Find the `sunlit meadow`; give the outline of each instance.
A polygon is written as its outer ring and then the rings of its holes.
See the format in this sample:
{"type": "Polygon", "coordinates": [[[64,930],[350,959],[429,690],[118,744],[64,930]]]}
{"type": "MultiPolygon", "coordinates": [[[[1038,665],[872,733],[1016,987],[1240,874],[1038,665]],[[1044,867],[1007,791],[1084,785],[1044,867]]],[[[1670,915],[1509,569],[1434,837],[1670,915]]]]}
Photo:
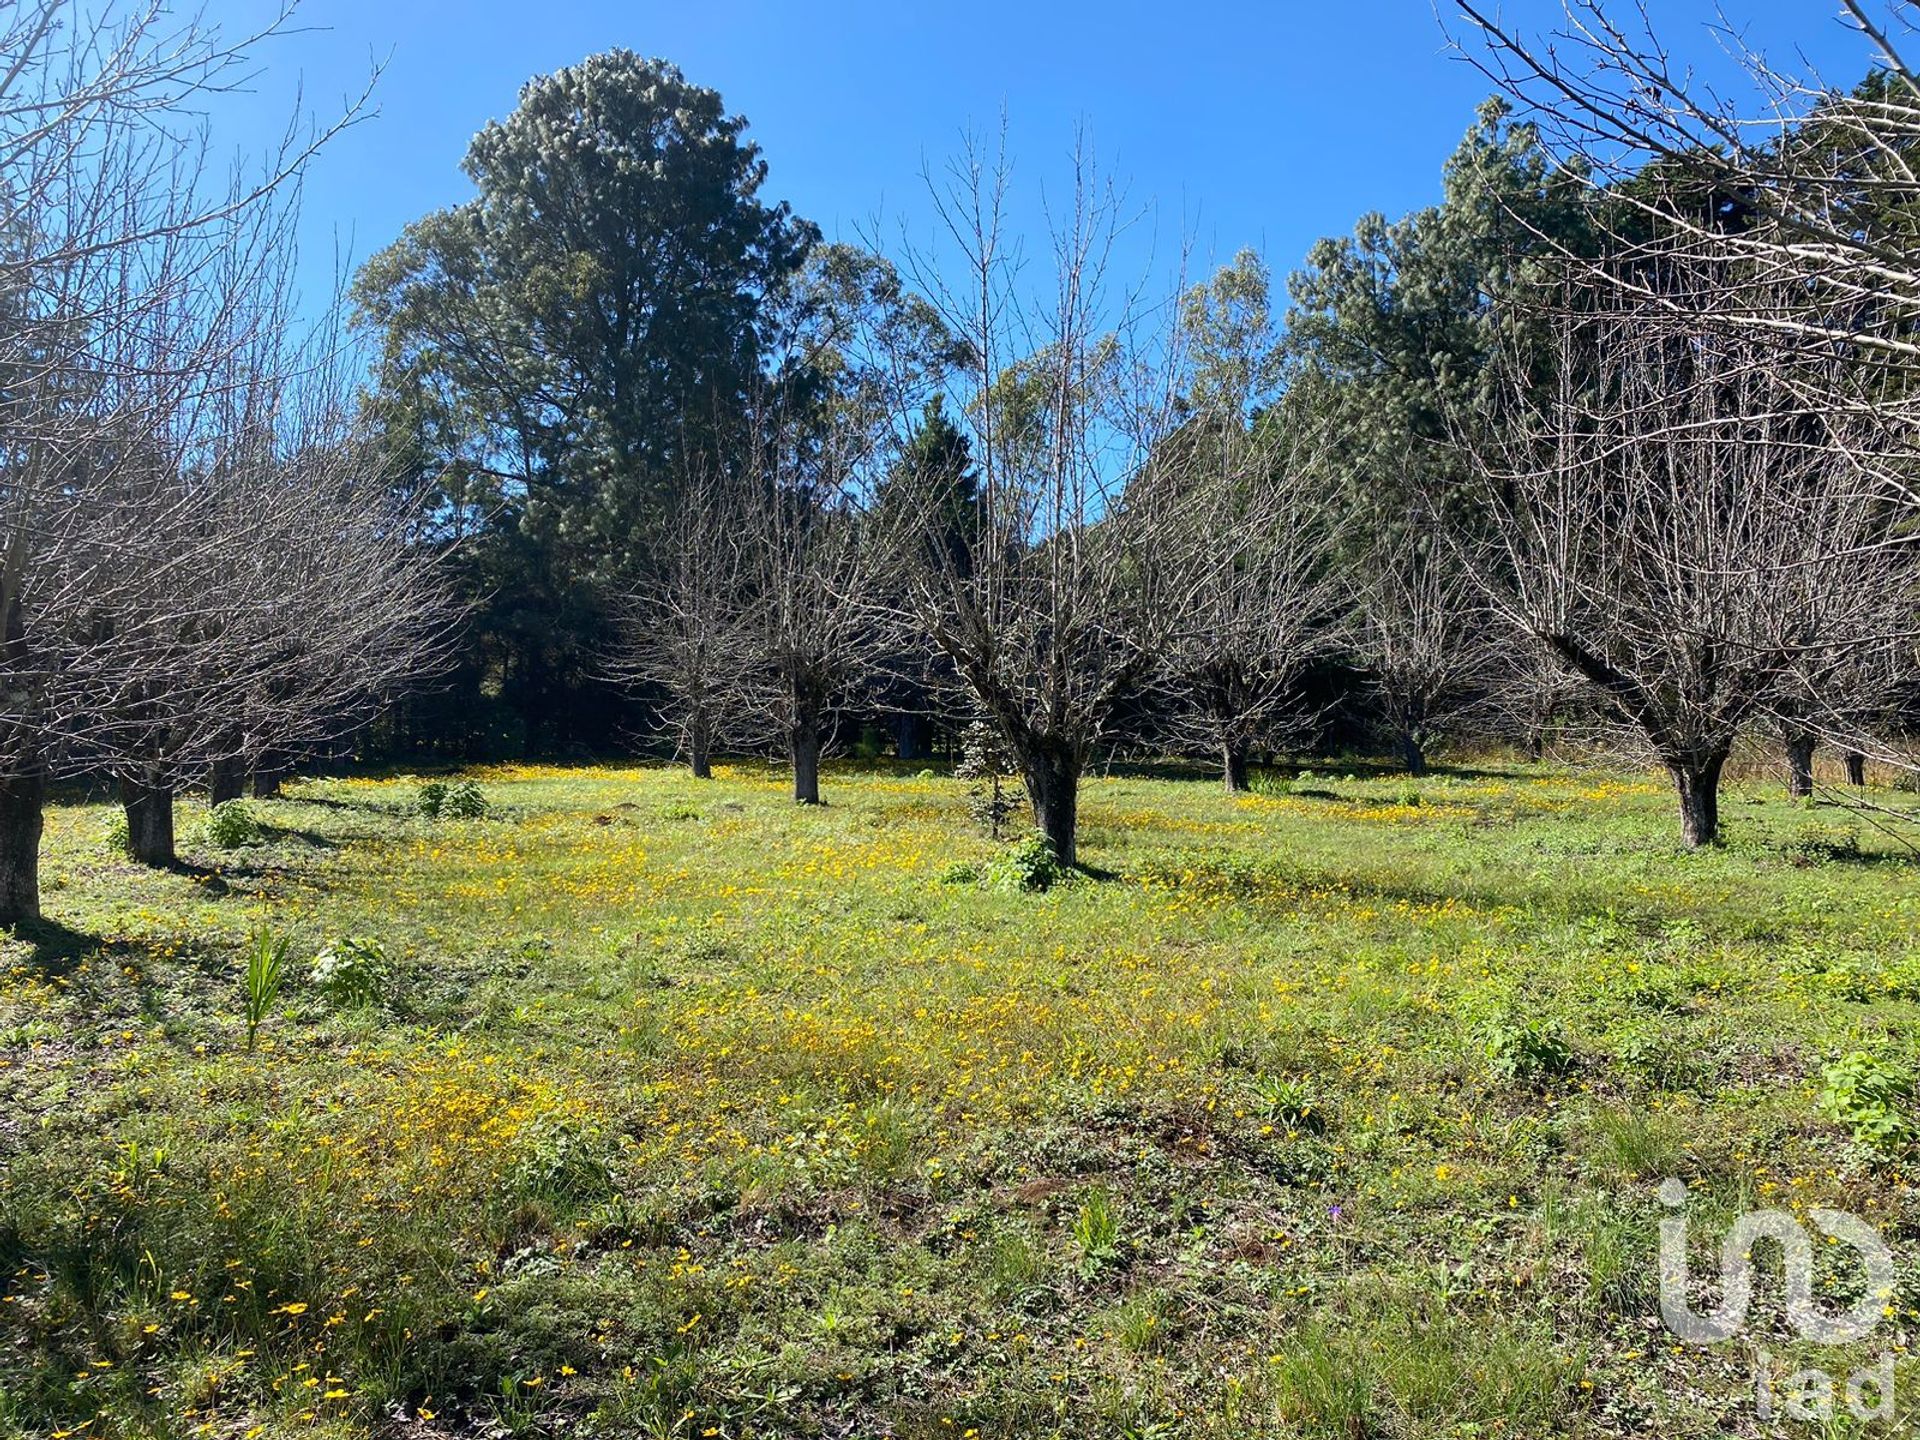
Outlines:
{"type": "MultiPolygon", "coordinates": [[[[471,820],[420,815],[418,778],[312,780],[253,808],[262,843],[222,851],[188,833],[188,871],[149,873],[113,856],[107,806],[68,803],[50,817],[47,930],[0,945],[0,1432],[32,1437],[361,1435],[1468,1436],[1756,1434],[1751,1346],[1681,1347],[1656,1318],[1655,1184],[1680,1176],[1702,1221],[1754,1206],[1845,1206],[1901,1245],[1917,1228],[1895,1145],[1867,1149],[1820,1104],[1825,1067],[1857,1051],[1903,1070],[1920,1053],[1920,867],[1868,817],[1787,804],[1765,783],[1735,787],[1724,848],[1680,853],[1665,788],[1640,775],[1496,765],[1433,777],[1275,772],[1244,798],[1178,772],[1099,778],[1085,797],[1082,858],[1094,873],[1038,894],[996,881],[995,846],[968,823],[959,781],[905,767],[830,770],[824,809],[795,810],[778,771],[743,764],[704,784],[668,768],[506,768],[475,772],[491,813],[471,820]],[[248,1050],[244,951],[259,927],[291,938],[286,978],[248,1050]],[[312,977],[322,950],[366,961],[360,989],[312,977]]],[[[1904,1347],[1920,1284],[1906,1275],[1872,1351],[1904,1347]]],[[[1804,1349],[1762,1317],[1758,1337],[1782,1370],[1804,1349]]]]}

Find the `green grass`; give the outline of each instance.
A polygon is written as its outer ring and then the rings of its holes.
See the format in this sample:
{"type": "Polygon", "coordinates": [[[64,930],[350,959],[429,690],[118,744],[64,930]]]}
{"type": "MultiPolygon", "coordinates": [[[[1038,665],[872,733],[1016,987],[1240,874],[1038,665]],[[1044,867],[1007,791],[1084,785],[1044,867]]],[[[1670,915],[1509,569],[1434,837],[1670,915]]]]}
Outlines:
{"type": "MultiPolygon", "coordinates": [[[[112,852],[107,807],[67,805],[49,817],[46,928],[0,945],[0,1433],[38,1437],[455,1434],[1291,1437],[1758,1434],[1746,1346],[1680,1347],[1656,1322],[1656,1183],[1687,1180],[1703,1263],[1723,1221],[1753,1205],[1846,1207],[1909,1245],[1919,1216],[1897,1151],[1867,1150],[1820,1106],[1824,1066],[1855,1051],[1920,1070],[1920,868],[1871,825],[1736,788],[1724,848],[1682,853],[1665,788],[1642,777],[1512,768],[1421,779],[1325,772],[1237,800],[1200,777],[1093,781],[1083,803],[1085,877],[1037,894],[990,881],[995,848],[966,823],[962,784],[900,769],[832,770],[823,810],[795,810],[777,770],[743,765],[706,784],[662,768],[479,771],[486,818],[427,818],[410,780],[312,781],[251,810],[263,844],[186,847],[200,871],[148,873],[112,852]],[[261,929],[293,938],[285,984],[247,1049],[246,946],[261,929]]],[[[1776,1358],[1857,1368],[1895,1342],[1894,1325],[1846,1354],[1798,1346],[1769,1298],[1751,1338],[1776,1358]]],[[[1896,1322],[1913,1323],[1920,1278],[1904,1275],[1896,1322]]]]}

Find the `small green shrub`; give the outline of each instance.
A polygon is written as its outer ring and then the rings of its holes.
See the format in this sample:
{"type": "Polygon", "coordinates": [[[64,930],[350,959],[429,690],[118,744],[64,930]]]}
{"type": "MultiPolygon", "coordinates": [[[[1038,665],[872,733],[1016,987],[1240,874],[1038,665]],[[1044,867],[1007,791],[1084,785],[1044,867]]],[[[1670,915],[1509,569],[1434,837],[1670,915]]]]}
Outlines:
{"type": "Polygon", "coordinates": [[[1484,1052],[1490,1073],[1497,1079],[1510,1082],[1525,1082],[1565,1073],[1573,1064],[1573,1052],[1560,1027],[1549,1020],[1520,1020],[1504,1017],[1487,1024],[1484,1034],[1484,1052]]]}
{"type": "Polygon", "coordinates": [[[348,937],[329,944],[315,958],[309,977],[310,983],[339,1008],[352,1008],[380,1003],[385,997],[391,982],[391,969],[383,949],[377,940],[365,937],[348,937]]]}
{"type": "Polygon", "coordinates": [[[1256,1083],[1262,1110],[1267,1118],[1298,1128],[1319,1129],[1321,1122],[1314,1091],[1310,1082],[1302,1078],[1279,1076],[1261,1076],[1256,1083]]]}
{"type": "Polygon", "coordinates": [[[980,880],[981,872],[977,866],[964,862],[956,862],[944,868],[939,877],[940,883],[948,885],[973,884],[980,880]]]}
{"type": "Polygon", "coordinates": [[[1875,1153],[1887,1157],[1904,1150],[1915,1134],[1907,1109],[1914,1093],[1913,1077],[1904,1067],[1857,1050],[1826,1066],[1823,1072],[1824,1087],[1818,1098],[1822,1110],[1847,1129],[1855,1142],[1875,1153]]]}
{"type": "Polygon", "coordinates": [[[956,778],[968,781],[967,806],[970,817],[998,840],[1005,825],[1019,809],[1019,803],[1013,789],[1013,782],[1018,773],[1018,762],[997,729],[977,719],[968,725],[962,736],[962,758],[954,773],[956,778]]]}
{"type": "Polygon", "coordinates": [[[1072,1234],[1079,1252],[1079,1273],[1082,1279],[1091,1279],[1118,1258],[1120,1253],[1120,1237],[1119,1220],[1109,1192],[1104,1186],[1095,1186],[1086,1193],[1075,1217],[1072,1234]]]}
{"type": "Polygon", "coordinates": [[[231,850],[262,843],[263,835],[260,825],[244,801],[228,800],[211,808],[204,823],[204,833],[208,843],[218,849],[231,850]]]}
{"type": "Polygon", "coordinates": [[[455,819],[473,819],[484,818],[490,811],[490,805],[484,793],[476,783],[471,781],[460,781],[451,786],[446,795],[444,809],[445,814],[455,819]]]}
{"type": "Polygon", "coordinates": [[[434,780],[421,785],[415,805],[420,814],[429,819],[473,819],[485,817],[489,812],[489,804],[483,792],[475,782],[469,780],[453,782],[434,780]]]}
{"type": "Polygon", "coordinates": [[[996,888],[1012,890],[1045,891],[1069,878],[1071,871],[1060,862],[1051,842],[1044,834],[1034,832],[1003,850],[988,866],[987,877],[996,888]]]}
{"type": "Polygon", "coordinates": [[[291,942],[288,935],[276,935],[263,925],[250,938],[245,977],[246,1048],[251,1052],[256,1046],[257,1032],[276,1000],[284,978],[285,966],[291,942]]]}
{"type": "Polygon", "coordinates": [[[115,856],[126,856],[130,854],[131,840],[129,827],[124,812],[116,810],[101,833],[100,842],[102,848],[115,856]]]}

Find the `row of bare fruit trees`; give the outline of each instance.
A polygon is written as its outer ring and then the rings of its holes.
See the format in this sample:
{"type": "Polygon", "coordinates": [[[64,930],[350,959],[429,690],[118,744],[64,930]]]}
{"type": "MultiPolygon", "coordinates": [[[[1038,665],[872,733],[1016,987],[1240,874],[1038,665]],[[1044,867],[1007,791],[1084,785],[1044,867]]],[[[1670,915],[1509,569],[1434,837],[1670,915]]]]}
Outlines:
{"type": "Polygon", "coordinates": [[[295,124],[270,152],[221,175],[198,117],[209,99],[248,76],[258,44],[284,26],[231,40],[153,0],[91,8],[61,0],[27,0],[0,10],[0,645],[0,924],[39,916],[38,850],[48,783],[66,774],[109,775],[119,784],[136,857],[158,865],[173,860],[173,791],[211,776],[219,792],[234,795],[248,770],[267,787],[282,759],[350,725],[428,660],[446,608],[354,431],[336,337],[325,327],[301,329],[292,292],[293,228],[302,171],[332,131],[295,124]]]}

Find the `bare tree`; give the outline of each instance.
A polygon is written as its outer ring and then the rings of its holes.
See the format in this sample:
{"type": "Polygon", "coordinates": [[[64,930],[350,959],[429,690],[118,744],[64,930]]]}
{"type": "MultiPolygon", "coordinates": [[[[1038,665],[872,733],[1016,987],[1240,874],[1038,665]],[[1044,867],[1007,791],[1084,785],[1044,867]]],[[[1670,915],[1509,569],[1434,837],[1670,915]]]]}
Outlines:
{"type": "Polygon", "coordinates": [[[1217,755],[1228,792],[1246,790],[1250,751],[1271,746],[1306,722],[1299,689],[1305,668],[1334,641],[1343,601],[1332,556],[1334,530],[1301,442],[1287,433],[1279,408],[1280,352],[1265,267],[1245,251],[1206,284],[1194,287],[1181,299],[1182,420],[1139,483],[1165,489],[1159,543],[1179,558],[1181,575],[1168,592],[1181,606],[1160,675],[1170,688],[1174,739],[1217,755]]]}
{"type": "Polygon", "coordinates": [[[1121,204],[1082,146],[1064,204],[1052,214],[1048,281],[1029,291],[1005,219],[1009,173],[1004,150],[990,154],[975,142],[930,187],[957,263],[942,267],[926,252],[913,253],[908,266],[967,355],[963,387],[980,487],[964,544],[930,540],[903,550],[915,564],[908,602],[916,620],[954,669],[974,708],[996,725],[1017,760],[1037,822],[1063,863],[1077,860],[1079,782],[1089,757],[1125,699],[1140,687],[1163,655],[1175,608],[1159,603],[1170,576],[1177,574],[1164,505],[1152,503],[1154,486],[1144,484],[1134,505],[1130,483],[1149,471],[1173,426],[1169,373],[1146,311],[1109,293],[1108,270],[1121,204]]]}
{"type": "Polygon", "coordinates": [[[890,263],[855,246],[829,245],[818,248],[791,289],[775,298],[766,337],[768,365],[737,414],[720,416],[721,454],[692,457],[671,503],[668,531],[649,573],[633,596],[622,673],[668,692],[668,713],[697,776],[707,774],[715,741],[781,739],[790,755],[797,803],[819,804],[819,764],[841,708],[897,647],[893,534],[908,518],[883,500],[885,474],[906,434],[906,419],[932,391],[952,345],[927,303],[906,293],[890,263]]]}
{"type": "Polygon", "coordinates": [[[892,549],[876,532],[872,497],[876,436],[872,416],[833,405],[823,417],[776,394],[763,404],[752,426],[749,451],[758,462],[743,487],[743,538],[748,607],[742,631],[749,663],[732,688],[785,741],[792,767],[794,801],[819,805],[819,765],[838,711],[855,688],[866,681],[887,645],[887,611],[881,600],[892,549]]]}
{"type": "MultiPolygon", "coordinates": [[[[1508,91],[1536,107],[1564,151],[1582,155],[1588,175],[1613,184],[1606,195],[1616,229],[1658,233],[1665,248],[1684,252],[1699,266],[1735,267],[1756,284],[1722,288],[1721,319],[1786,344],[1828,343],[1852,355],[1852,369],[1878,375],[1874,385],[1851,384],[1811,399],[1820,407],[1863,406],[1872,413],[1909,412],[1920,395],[1920,277],[1908,217],[1920,188],[1920,80],[1901,46],[1920,14],[1914,0],[1843,0],[1840,10],[1860,36],[1864,80],[1849,91],[1792,71],[1744,45],[1739,30],[1722,26],[1710,43],[1741,61],[1749,86],[1744,99],[1714,91],[1656,31],[1646,7],[1603,0],[1565,0],[1563,22],[1551,37],[1538,40],[1509,27],[1477,0],[1461,0],[1460,10],[1476,33],[1478,63],[1508,91]]],[[[1790,792],[1812,792],[1811,747],[1821,739],[1840,745],[1851,784],[1864,784],[1867,752],[1904,767],[1907,757],[1859,727],[1888,718],[1888,687],[1908,663],[1889,667],[1883,650],[1857,664],[1837,660],[1817,665],[1819,694],[1808,678],[1780,718],[1790,792]]],[[[1601,284],[1628,285],[1646,302],[1660,302],[1663,289],[1650,271],[1607,266],[1590,276],[1601,284]]],[[[1910,513],[1910,495],[1887,508],[1890,525],[1910,513]]]]}
{"type": "Polygon", "coordinates": [[[1365,669],[1367,689],[1391,733],[1406,768],[1415,776],[1427,774],[1432,743],[1459,727],[1467,714],[1484,702],[1501,658],[1485,624],[1485,608],[1472,579],[1436,534],[1418,529],[1384,530],[1351,577],[1356,615],[1354,653],[1365,669]]]}
{"type": "Polygon", "coordinates": [[[175,524],[150,528],[135,552],[147,581],[101,602],[99,623],[140,642],[118,647],[130,663],[118,694],[99,701],[95,750],[120,781],[132,854],[148,864],[172,864],[174,795],[205,776],[239,773],[265,755],[288,755],[343,735],[372,717],[380,704],[435,673],[454,611],[437,580],[437,556],[408,544],[406,518],[393,510],[392,492],[335,396],[306,396],[286,370],[248,370],[244,386],[262,393],[242,410],[247,422],[208,453],[157,456],[131,509],[140,514],[171,513],[175,524]]]}
{"type": "MultiPolygon", "coordinates": [[[[291,129],[262,164],[209,191],[204,133],[193,118],[196,99],[244,79],[260,33],[235,41],[149,0],[84,7],[73,0],[38,0],[0,12],[0,149],[9,217],[0,257],[0,546],[0,924],[38,916],[37,849],[46,781],[66,768],[119,768],[157,743],[180,713],[154,699],[185,658],[203,658],[212,642],[205,579],[218,575],[236,532],[211,529],[200,416],[238,334],[235,279],[283,222],[281,198],[330,130],[291,129]]],[[[290,11],[282,11],[264,34],[284,30],[290,11]]],[[[192,680],[172,692],[205,698],[192,680]]]]}
{"type": "Polygon", "coordinates": [[[1885,525],[1889,506],[1904,504],[1903,449],[1863,404],[1824,407],[1807,396],[1842,394],[1856,382],[1829,344],[1792,347],[1726,318],[1727,270],[1668,255],[1657,301],[1638,297],[1631,287],[1602,288],[1587,313],[1559,317],[1556,377],[1544,389],[1515,368],[1505,403],[1513,419],[1481,461],[1496,544],[1476,565],[1494,604],[1586,682],[1612,718],[1633,734],[1674,778],[1685,842],[1697,846],[1717,838],[1719,774],[1740,731],[1777,716],[1820,658],[1872,652],[1912,633],[1913,545],[1885,525]]]}
{"type": "Polygon", "coordinates": [[[1333,645],[1341,630],[1344,594],[1334,562],[1329,517],[1302,470],[1294,469],[1276,417],[1267,414],[1248,426],[1237,417],[1199,416],[1175,436],[1153,482],[1172,490],[1157,537],[1181,562],[1177,582],[1162,588],[1177,611],[1155,679],[1172,708],[1172,737],[1179,743],[1202,748],[1219,759],[1227,791],[1247,790],[1251,751],[1272,747],[1312,719],[1303,706],[1300,685],[1309,664],[1333,645]]]}
{"type": "Polygon", "coordinates": [[[1520,745],[1528,760],[1537,764],[1546,757],[1549,738],[1557,733],[1578,735],[1586,718],[1586,687],[1578,677],[1571,675],[1557,658],[1528,635],[1501,632],[1499,626],[1484,635],[1487,643],[1497,651],[1488,698],[1498,726],[1520,745]]]}
{"type": "Polygon", "coordinates": [[[695,778],[710,778],[714,749],[728,739],[742,739],[740,706],[754,679],[747,522],[749,513],[737,482],[720,463],[701,463],[692,468],[671,496],[658,555],[628,600],[625,625],[626,647],[615,663],[617,676],[650,687],[664,695],[661,717],[695,778]]]}

